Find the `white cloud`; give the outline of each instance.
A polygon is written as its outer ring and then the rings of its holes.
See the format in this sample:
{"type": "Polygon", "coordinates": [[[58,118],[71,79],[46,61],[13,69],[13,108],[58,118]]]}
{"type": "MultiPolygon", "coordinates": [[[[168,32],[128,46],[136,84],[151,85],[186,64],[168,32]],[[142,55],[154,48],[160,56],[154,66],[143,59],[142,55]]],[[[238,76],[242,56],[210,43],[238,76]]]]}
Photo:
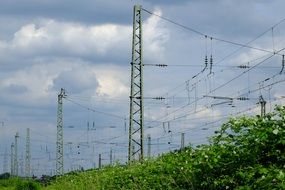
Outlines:
{"type": "MultiPolygon", "coordinates": [[[[96,56],[107,58],[116,56],[117,58],[130,57],[131,45],[132,26],[115,24],[89,25],[84,25],[77,23],[64,22],[48,19],[44,19],[29,23],[23,26],[16,32],[11,40],[4,41],[0,41],[0,49],[3,57],[23,57],[31,59],[35,59],[37,57],[73,57],[86,58],[96,60],[96,56]]],[[[146,21],[144,27],[144,44],[147,54],[162,57],[163,51],[163,45],[167,40],[167,30],[160,26],[159,18],[149,17],[146,21]]]]}
{"type": "Polygon", "coordinates": [[[128,79],[129,75],[129,73],[118,67],[103,67],[95,69],[94,68],[94,73],[96,74],[99,85],[98,90],[97,88],[96,93],[100,96],[118,97],[123,97],[128,95],[129,91],[129,86],[127,83],[126,79],[128,79]]]}
{"type": "MultiPolygon", "coordinates": [[[[162,25],[161,20],[161,19],[155,16],[151,16],[148,20],[147,19],[143,27],[143,33],[144,37],[143,37],[145,49],[145,55],[148,56],[152,57],[152,59],[159,60],[163,58],[165,47],[165,45],[169,39],[169,33],[167,29],[162,25]]],[[[162,15],[162,11],[157,9],[154,13],[161,16],[162,15]]]]}

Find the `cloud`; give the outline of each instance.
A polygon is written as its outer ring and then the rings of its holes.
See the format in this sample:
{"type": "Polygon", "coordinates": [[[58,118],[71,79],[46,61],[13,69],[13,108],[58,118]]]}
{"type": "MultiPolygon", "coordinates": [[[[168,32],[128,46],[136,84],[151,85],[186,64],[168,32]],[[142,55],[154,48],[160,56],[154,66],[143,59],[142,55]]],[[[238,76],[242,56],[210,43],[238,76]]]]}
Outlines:
{"type": "MultiPolygon", "coordinates": [[[[49,19],[40,19],[40,20],[23,25],[18,31],[14,33],[13,38],[9,40],[4,40],[0,41],[0,53],[3,58],[2,60],[2,64],[7,66],[8,62],[11,65],[18,64],[19,57],[22,61],[21,65],[28,65],[34,63],[36,59],[67,58],[75,58],[93,62],[108,62],[116,60],[118,64],[128,63],[130,59],[132,27],[123,25],[115,24],[89,25],[67,22],[61,22],[49,19]]],[[[146,20],[144,27],[145,32],[144,37],[145,41],[144,45],[146,50],[146,59],[154,61],[163,58],[164,45],[168,39],[167,30],[162,26],[158,18],[150,17],[146,20]],[[151,55],[156,55],[156,59],[150,58],[151,55]]]]}
{"type": "Polygon", "coordinates": [[[53,79],[53,90],[57,90],[61,88],[65,88],[66,89],[72,93],[76,94],[81,93],[87,91],[85,90],[97,89],[98,85],[98,81],[95,74],[92,72],[91,67],[85,65],[79,64],[73,66],[68,68],[68,70],[63,70],[57,77],[53,79]]]}

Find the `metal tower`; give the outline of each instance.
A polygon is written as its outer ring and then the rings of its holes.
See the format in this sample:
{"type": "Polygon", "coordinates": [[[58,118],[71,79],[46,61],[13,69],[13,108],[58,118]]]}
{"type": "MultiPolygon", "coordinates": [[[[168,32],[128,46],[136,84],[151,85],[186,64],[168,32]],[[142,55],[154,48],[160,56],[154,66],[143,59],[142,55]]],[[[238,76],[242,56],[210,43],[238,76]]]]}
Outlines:
{"type": "Polygon", "coordinates": [[[26,148],[25,163],[25,177],[29,178],[30,176],[31,178],[30,169],[30,162],[31,158],[30,149],[30,130],[31,129],[27,128],[26,144],[26,148]]]}
{"type": "Polygon", "coordinates": [[[66,96],[65,91],[62,87],[61,90],[60,94],[58,94],[58,101],[57,120],[57,139],[56,146],[57,144],[56,153],[56,175],[63,175],[64,171],[64,167],[63,152],[63,98],[67,97],[66,96]]]}
{"type": "Polygon", "coordinates": [[[17,178],[18,174],[19,165],[18,160],[18,140],[19,136],[18,131],[15,136],[15,140],[14,151],[14,174],[17,178]]]}
{"type": "Polygon", "coordinates": [[[134,5],[133,22],[133,28],[132,51],[131,74],[131,81],[130,104],[130,110],[129,133],[129,140],[128,157],[128,161],[130,162],[135,159],[139,158],[140,161],[142,161],[144,157],[144,128],[143,130],[144,124],[144,118],[143,95],[143,65],[142,34],[142,9],[141,5],[134,5]]]}
{"type": "Polygon", "coordinates": [[[11,176],[14,176],[15,175],[14,172],[15,171],[14,166],[15,166],[14,163],[14,143],[12,143],[11,146],[11,151],[10,149],[11,153],[10,151],[11,161],[10,159],[11,165],[11,176]]]}

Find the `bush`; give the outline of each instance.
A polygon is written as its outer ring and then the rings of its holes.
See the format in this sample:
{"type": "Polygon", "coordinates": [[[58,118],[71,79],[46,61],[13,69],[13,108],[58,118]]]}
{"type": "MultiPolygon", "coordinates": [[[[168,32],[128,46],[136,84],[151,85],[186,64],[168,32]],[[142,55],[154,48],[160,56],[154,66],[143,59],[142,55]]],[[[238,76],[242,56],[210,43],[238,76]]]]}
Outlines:
{"type": "Polygon", "coordinates": [[[280,190],[285,189],[285,106],[277,106],[274,113],[267,114],[264,118],[259,116],[249,117],[233,118],[221,126],[221,128],[211,140],[210,145],[204,145],[194,148],[188,147],[182,150],[166,154],[158,158],[147,160],[141,163],[135,162],[127,166],[106,167],[100,170],[76,173],[63,176],[57,181],[46,189],[53,190],[72,189],[77,190],[86,189],[90,190],[95,189],[186,189],[209,190],[248,190],[255,189],[262,190],[273,189],[280,190]]]}
{"type": "Polygon", "coordinates": [[[37,183],[33,181],[29,181],[31,180],[27,181],[19,181],[16,185],[16,186],[15,190],[38,190],[40,189],[40,185],[37,183]]]}

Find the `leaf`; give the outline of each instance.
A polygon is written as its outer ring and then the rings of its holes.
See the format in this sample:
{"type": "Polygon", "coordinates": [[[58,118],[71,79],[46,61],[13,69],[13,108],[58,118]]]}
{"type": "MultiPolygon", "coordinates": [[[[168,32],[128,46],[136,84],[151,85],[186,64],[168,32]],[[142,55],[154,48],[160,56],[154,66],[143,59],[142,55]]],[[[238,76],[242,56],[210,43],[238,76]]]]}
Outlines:
{"type": "Polygon", "coordinates": [[[280,130],[277,129],[273,130],[273,134],[277,135],[279,131],[280,130]]]}

